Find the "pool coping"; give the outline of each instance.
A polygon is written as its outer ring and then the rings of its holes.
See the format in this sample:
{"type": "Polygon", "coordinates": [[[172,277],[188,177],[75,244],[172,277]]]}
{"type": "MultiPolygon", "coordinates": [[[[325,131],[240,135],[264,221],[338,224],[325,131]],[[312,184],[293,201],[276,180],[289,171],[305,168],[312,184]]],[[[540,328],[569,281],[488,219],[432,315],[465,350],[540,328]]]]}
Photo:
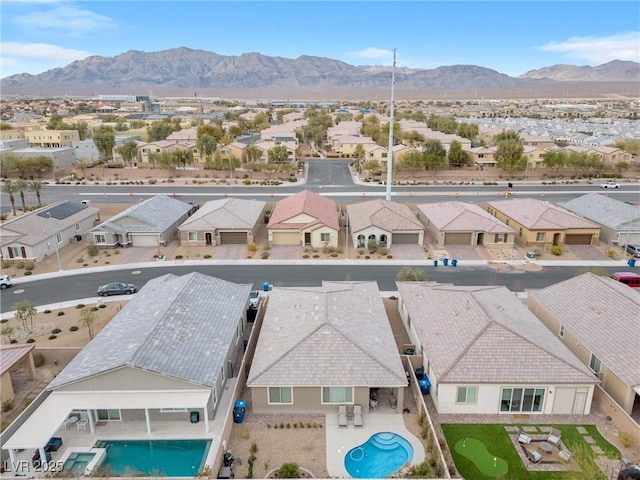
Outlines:
{"type": "Polygon", "coordinates": [[[328,476],[335,478],[351,478],[344,465],[344,457],[351,449],[366,442],[372,435],[382,432],[389,432],[397,434],[406,439],[413,446],[414,454],[410,464],[418,465],[425,461],[425,451],[422,442],[405,427],[403,415],[399,414],[373,414],[363,414],[363,427],[355,427],[350,423],[346,428],[338,427],[338,414],[327,414],[325,424],[326,446],[326,465],[328,476]]]}

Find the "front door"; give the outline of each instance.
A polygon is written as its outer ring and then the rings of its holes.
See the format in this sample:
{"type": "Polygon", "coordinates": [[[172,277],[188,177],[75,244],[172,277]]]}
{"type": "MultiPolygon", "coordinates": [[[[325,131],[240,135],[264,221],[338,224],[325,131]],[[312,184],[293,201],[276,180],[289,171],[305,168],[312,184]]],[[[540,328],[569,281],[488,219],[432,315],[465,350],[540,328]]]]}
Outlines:
{"type": "Polygon", "coordinates": [[[304,235],[304,241],[305,245],[310,245],[311,243],[311,233],[309,232],[305,232],[304,235]]]}
{"type": "Polygon", "coordinates": [[[579,415],[584,414],[585,407],[587,398],[587,392],[578,390],[575,395],[574,399],[573,412],[571,413],[579,415]]]}
{"type": "Polygon", "coordinates": [[[206,232],[205,235],[205,243],[207,246],[211,246],[212,244],[212,235],[210,232],[206,232]]]}

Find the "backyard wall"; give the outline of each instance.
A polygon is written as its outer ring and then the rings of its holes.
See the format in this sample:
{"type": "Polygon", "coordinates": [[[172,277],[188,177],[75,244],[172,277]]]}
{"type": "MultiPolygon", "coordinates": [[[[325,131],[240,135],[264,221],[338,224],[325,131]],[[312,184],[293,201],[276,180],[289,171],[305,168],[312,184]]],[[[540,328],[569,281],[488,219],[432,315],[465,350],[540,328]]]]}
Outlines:
{"type": "Polygon", "coordinates": [[[594,391],[593,400],[593,404],[604,414],[611,417],[613,424],[618,431],[618,438],[620,433],[625,432],[630,434],[634,440],[634,458],[640,457],[640,447],[639,443],[640,435],[640,426],[623,410],[620,407],[600,386],[596,386],[594,391]]]}

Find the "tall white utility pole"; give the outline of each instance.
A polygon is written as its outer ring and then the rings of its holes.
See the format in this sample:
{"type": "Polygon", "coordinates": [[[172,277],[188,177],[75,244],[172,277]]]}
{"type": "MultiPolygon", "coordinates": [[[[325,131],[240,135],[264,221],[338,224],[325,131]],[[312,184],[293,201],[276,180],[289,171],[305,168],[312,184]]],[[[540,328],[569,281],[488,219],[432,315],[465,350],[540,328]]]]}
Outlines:
{"type": "Polygon", "coordinates": [[[387,169],[386,192],[385,199],[390,202],[391,199],[391,189],[393,166],[393,142],[394,134],[393,136],[394,114],[394,93],[395,77],[396,55],[396,48],[393,52],[392,80],[391,85],[390,119],[389,132],[389,142],[387,160],[387,169]]]}

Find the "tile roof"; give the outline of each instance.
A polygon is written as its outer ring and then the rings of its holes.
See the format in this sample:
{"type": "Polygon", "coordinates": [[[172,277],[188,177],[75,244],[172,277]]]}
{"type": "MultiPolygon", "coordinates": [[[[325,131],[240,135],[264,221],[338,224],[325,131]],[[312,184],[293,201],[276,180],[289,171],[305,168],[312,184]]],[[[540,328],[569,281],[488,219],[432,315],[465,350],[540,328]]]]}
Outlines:
{"type": "Polygon", "coordinates": [[[251,285],[241,285],[195,272],[180,276],[169,274],[150,280],[102,330],[62,371],[48,386],[54,388],[107,372],[125,366],[129,366],[206,386],[214,386],[223,367],[230,344],[234,341],[238,324],[246,311],[251,285]]]}
{"type": "Polygon", "coordinates": [[[424,228],[407,205],[379,199],[369,201],[356,203],[347,205],[347,210],[349,218],[349,226],[354,233],[369,227],[374,226],[379,228],[388,232],[408,232],[423,231],[424,228]]]}
{"type": "Polygon", "coordinates": [[[528,291],[529,297],[549,314],[556,319],[590,351],[594,354],[617,376],[629,386],[634,387],[640,386],[640,292],[609,278],[596,275],[589,272],[542,289],[528,291]]]}
{"type": "Polygon", "coordinates": [[[599,228],[597,224],[582,218],[567,210],[545,201],[523,198],[498,201],[491,201],[486,204],[529,229],[533,229],[540,230],[545,229],[564,230],[574,228],[599,228]]]}
{"type": "Polygon", "coordinates": [[[328,198],[307,190],[304,190],[277,202],[271,214],[267,229],[304,229],[316,226],[326,225],[337,231],[339,230],[338,206],[336,202],[328,198]],[[307,222],[299,223],[287,223],[287,221],[297,216],[304,214],[314,218],[307,222]]]}
{"type": "Polygon", "coordinates": [[[576,198],[561,204],[562,207],[588,219],[615,230],[636,231],[640,231],[640,209],[638,206],[629,204],[604,195],[599,193],[589,193],[576,198]]]}
{"type": "Polygon", "coordinates": [[[443,202],[439,203],[418,204],[416,207],[438,230],[450,232],[468,232],[473,231],[477,232],[498,233],[516,233],[513,229],[502,222],[477,205],[458,202],[443,202]]]}
{"type": "Polygon", "coordinates": [[[97,208],[80,204],[70,201],[63,201],[52,204],[3,223],[0,227],[0,240],[1,244],[18,241],[25,245],[36,245],[51,237],[55,233],[60,232],[67,228],[88,218],[93,218],[100,210],[97,208]],[[77,208],[77,212],[59,220],[53,216],[50,218],[46,217],[46,212],[58,206],[65,207],[67,204],[77,208]]]}
{"type": "Polygon", "coordinates": [[[35,348],[35,345],[5,345],[3,343],[0,347],[0,374],[3,374],[8,371],[31,351],[35,348]]]}
{"type": "Polygon", "coordinates": [[[247,382],[248,387],[281,386],[362,386],[395,387],[406,385],[406,378],[394,338],[376,282],[324,282],[321,287],[275,288],[269,295],[269,302],[247,382]]]}
{"type": "Polygon", "coordinates": [[[183,231],[188,230],[198,230],[211,228],[218,229],[241,229],[248,230],[254,228],[256,223],[262,221],[266,202],[253,200],[247,200],[236,198],[235,197],[205,202],[195,213],[179,226],[179,230],[183,231]]]}
{"type": "Polygon", "coordinates": [[[108,231],[112,231],[120,233],[128,232],[149,233],[154,232],[161,233],[165,231],[189,211],[193,206],[166,195],[157,195],[130,207],[90,230],[90,232],[108,231]]]}
{"type": "Polygon", "coordinates": [[[429,358],[429,362],[437,377],[437,382],[458,383],[478,382],[487,383],[568,383],[589,384],[598,383],[597,379],[505,286],[463,287],[426,282],[398,282],[399,295],[411,318],[412,326],[416,331],[429,358]]]}

